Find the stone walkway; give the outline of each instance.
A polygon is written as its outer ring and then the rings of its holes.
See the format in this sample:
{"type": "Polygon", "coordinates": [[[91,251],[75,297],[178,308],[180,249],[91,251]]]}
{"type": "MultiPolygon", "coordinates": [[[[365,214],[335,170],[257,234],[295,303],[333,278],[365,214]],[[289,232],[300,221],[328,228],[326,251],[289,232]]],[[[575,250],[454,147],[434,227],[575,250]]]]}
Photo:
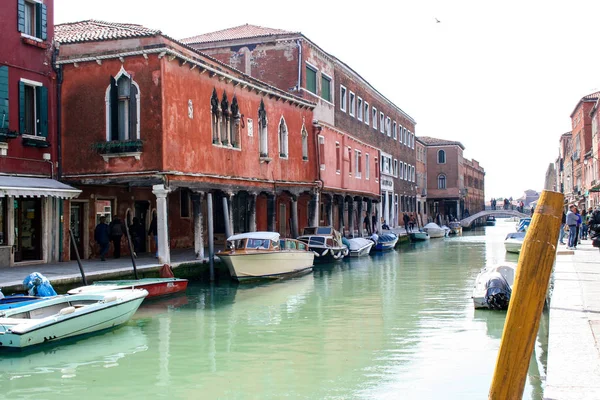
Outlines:
{"type": "Polygon", "coordinates": [[[580,244],[575,252],[565,251],[565,246],[560,246],[553,276],[554,285],[550,305],[547,370],[544,400],[600,399],[600,348],[598,340],[600,336],[600,253],[598,249],[591,246],[591,241],[587,240],[580,244]]]}

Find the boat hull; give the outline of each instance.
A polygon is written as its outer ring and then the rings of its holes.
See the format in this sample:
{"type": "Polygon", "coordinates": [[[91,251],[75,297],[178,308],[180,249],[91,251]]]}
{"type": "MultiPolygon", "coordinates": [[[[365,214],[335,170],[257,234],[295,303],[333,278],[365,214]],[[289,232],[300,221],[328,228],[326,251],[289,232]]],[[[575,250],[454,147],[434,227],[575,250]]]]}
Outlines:
{"type": "Polygon", "coordinates": [[[501,275],[512,289],[514,279],[516,264],[507,263],[502,265],[487,267],[481,270],[476,279],[472,296],[473,304],[475,309],[489,309],[493,308],[488,302],[488,283],[491,277],[496,273],[501,275]]]}
{"type": "MultiPolygon", "coordinates": [[[[62,311],[54,315],[37,320],[21,320],[25,323],[14,325],[15,318],[0,318],[0,323],[5,329],[0,335],[0,347],[22,348],[81,335],[92,333],[116,327],[128,321],[136,311],[148,293],[139,289],[135,294],[120,296],[105,292],[105,301],[91,306],[85,306],[79,309],[75,309],[69,313],[63,314],[62,311]]],[[[67,300],[64,305],[71,304],[67,300]]]]}
{"type": "Polygon", "coordinates": [[[411,232],[413,233],[409,233],[409,238],[413,241],[425,241],[430,239],[429,235],[427,233],[423,232],[411,232]]]}
{"type": "Polygon", "coordinates": [[[315,253],[314,262],[317,263],[329,263],[337,261],[343,259],[344,257],[349,251],[347,248],[335,247],[308,246],[311,251],[315,253]]]}
{"type": "Polygon", "coordinates": [[[372,247],[373,247],[374,243],[365,246],[357,250],[350,250],[348,256],[351,257],[360,257],[369,255],[370,252],[372,247]]]}
{"type": "Polygon", "coordinates": [[[521,240],[507,239],[509,240],[505,240],[504,244],[506,252],[512,253],[516,253],[517,254],[521,252],[523,241],[521,240]]]}
{"type": "Polygon", "coordinates": [[[147,278],[136,280],[124,280],[102,281],[94,282],[92,285],[76,288],[67,292],[70,294],[90,293],[108,290],[135,289],[143,289],[149,292],[147,298],[153,298],[165,296],[185,291],[189,280],[176,278],[147,278]]]}
{"type": "Polygon", "coordinates": [[[427,232],[431,239],[432,238],[442,238],[446,236],[445,230],[441,229],[428,229],[427,232]]]}
{"type": "Polygon", "coordinates": [[[390,251],[394,249],[397,242],[397,238],[396,240],[390,242],[378,243],[374,246],[374,250],[378,252],[381,252],[390,251]]]}
{"type": "Polygon", "coordinates": [[[228,268],[232,278],[238,281],[244,281],[262,279],[276,279],[292,275],[303,274],[301,273],[308,272],[312,269],[315,256],[313,252],[305,251],[283,250],[285,251],[267,252],[239,252],[227,254],[218,254],[219,257],[228,268]]]}

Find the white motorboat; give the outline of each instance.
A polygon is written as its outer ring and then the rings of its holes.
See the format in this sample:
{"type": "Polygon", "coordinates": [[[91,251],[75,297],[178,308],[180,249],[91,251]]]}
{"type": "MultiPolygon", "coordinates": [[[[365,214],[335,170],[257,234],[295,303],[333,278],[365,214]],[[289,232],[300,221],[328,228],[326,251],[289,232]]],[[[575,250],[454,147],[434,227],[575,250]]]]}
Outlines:
{"type": "Polygon", "coordinates": [[[423,231],[417,231],[415,232],[410,232],[409,235],[410,240],[414,242],[417,241],[425,241],[430,239],[430,237],[427,232],[423,231]]]}
{"type": "Polygon", "coordinates": [[[352,238],[348,239],[349,257],[359,257],[363,256],[368,255],[372,247],[375,243],[371,240],[363,238],[352,238]]]}
{"type": "Polygon", "coordinates": [[[521,249],[526,233],[527,232],[512,232],[508,234],[504,242],[504,245],[507,252],[514,253],[520,253],[521,249]]]}
{"type": "Polygon", "coordinates": [[[309,249],[315,253],[315,261],[328,263],[343,259],[344,256],[348,255],[349,251],[347,246],[343,244],[342,235],[331,226],[316,226],[312,227],[305,227],[301,236],[297,239],[305,243],[309,246],[309,249]]]}
{"type": "Polygon", "coordinates": [[[456,222],[451,222],[449,223],[449,227],[450,231],[449,234],[454,234],[458,236],[461,236],[462,234],[462,227],[460,223],[455,221],[456,222]]]}
{"type": "Polygon", "coordinates": [[[507,309],[510,299],[515,276],[516,264],[512,263],[504,263],[502,264],[483,268],[476,279],[472,297],[475,309],[483,308],[490,309],[507,309]]]}
{"type": "Polygon", "coordinates": [[[118,291],[108,291],[100,293],[59,296],[54,297],[21,307],[0,312],[0,347],[24,348],[30,346],[80,335],[91,333],[118,326],[128,321],[138,308],[148,293],[146,290],[120,290],[118,291]]]}
{"type": "Polygon", "coordinates": [[[447,236],[447,232],[449,231],[449,228],[443,228],[438,225],[432,222],[427,224],[421,229],[425,232],[431,237],[429,238],[439,238],[447,236]]]}
{"type": "Polygon", "coordinates": [[[222,251],[216,254],[227,266],[233,279],[240,281],[267,278],[271,279],[308,272],[312,269],[315,255],[309,248],[307,244],[293,239],[281,239],[278,232],[250,232],[231,236],[227,240],[228,250],[222,251]]]}

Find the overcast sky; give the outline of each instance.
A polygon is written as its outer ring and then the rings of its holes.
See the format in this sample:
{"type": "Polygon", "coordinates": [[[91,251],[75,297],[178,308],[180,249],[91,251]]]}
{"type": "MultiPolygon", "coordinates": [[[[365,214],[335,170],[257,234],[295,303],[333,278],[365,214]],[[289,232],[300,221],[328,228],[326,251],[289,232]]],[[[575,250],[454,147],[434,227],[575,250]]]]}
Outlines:
{"type": "Polygon", "coordinates": [[[570,114],[581,97],[600,88],[600,54],[598,50],[600,13],[600,1],[552,1],[524,0],[484,1],[479,0],[315,1],[233,0],[223,1],[169,0],[104,0],[97,2],[77,0],[55,0],[55,24],[88,19],[142,24],[178,39],[247,23],[293,31],[300,31],[311,40],[349,65],[417,121],[416,134],[460,141],[466,148],[464,157],[477,159],[486,170],[486,197],[519,197],[527,189],[542,190],[547,166],[557,157],[559,136],[570,130],[570,114]]]}

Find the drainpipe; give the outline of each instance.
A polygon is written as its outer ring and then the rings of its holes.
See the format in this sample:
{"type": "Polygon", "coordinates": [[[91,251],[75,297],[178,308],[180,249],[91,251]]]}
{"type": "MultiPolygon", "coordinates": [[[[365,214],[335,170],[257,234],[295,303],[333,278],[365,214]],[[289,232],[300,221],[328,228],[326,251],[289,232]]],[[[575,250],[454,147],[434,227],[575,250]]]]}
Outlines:
{"type": "Polygon", "coordinates": [[[296,39],[296,43],[298,47],[298,74],[297,87],[297,91],[300,91],[301,89],[302,66],[302,44],[300,39],[296,39]]]}
{"type": "MultiPolygon", "coordinates": [[[[62,136],[62,109],[61,105],[62,99],[62,90],[63,72],[61,67],[57,66],[56,61],[59,50],[59,44],[57,43],[52,54],[52,67],[56,74],[57,79],[56,92],[56,122],[57,164],[57,174],[56,179],[60,180],[62,176],[62,161],[61,150],[62,142],[61,138],[62,136]]],[[[64,200],[58,199],[59,208],[58,223],[59,227],[58,232],[58,241],[59,245],[58,254],[59,263],[63,261],[63,241],[64,219],[64,200]]],[[[54,179],[54,161],[52,161],[52,179],[54,179]]]]}

